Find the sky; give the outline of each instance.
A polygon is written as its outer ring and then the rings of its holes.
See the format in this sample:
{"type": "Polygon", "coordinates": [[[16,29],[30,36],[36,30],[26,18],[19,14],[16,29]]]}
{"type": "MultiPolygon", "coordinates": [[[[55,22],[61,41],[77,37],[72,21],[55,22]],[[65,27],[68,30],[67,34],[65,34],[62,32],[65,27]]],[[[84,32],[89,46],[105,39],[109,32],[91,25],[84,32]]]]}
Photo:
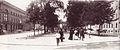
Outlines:
{"type": "Polygon", "coordinates": [[[31,2],[33,0],[4,0],[12,4],[12,5],[16,5],[14,6],[21,8],[22,10],[26,10],[26,9],[31,2]]]}
{"type": "MultiPolygon", "coordinates": [[[[17,7],[22,8],[20,9],[26,10],[26,9],[31,2],[32,1],[34,0],[4,0],[16,6],[17,7]]],[[[63,3],[67,3],[68,0],[61,0],[65,2],[63,3]]]]}

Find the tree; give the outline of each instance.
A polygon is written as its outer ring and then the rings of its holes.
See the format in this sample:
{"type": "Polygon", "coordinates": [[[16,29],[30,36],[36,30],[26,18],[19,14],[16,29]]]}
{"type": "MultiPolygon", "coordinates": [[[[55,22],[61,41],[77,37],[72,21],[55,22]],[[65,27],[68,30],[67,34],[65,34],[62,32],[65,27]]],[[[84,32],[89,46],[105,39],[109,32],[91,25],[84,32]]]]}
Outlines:
{"type": "Polygon", "coordinates": [[[40,16],[42,10],[43,9],[39,7],[38,2],[31,2],[28,9],[27,10],[28,14],[30,17],[29,22],[31,22],[33,24],[34,28],[33,27],[34,31],[34,37],[35,35],[35,24],[39,24],[41,18],[41,14],[40,16]]]}
{"type": "Polygon", "coordinates": [[[82,16],[78,15],[82,13],[81,9],[82,10],[85,3],[81,2],[69,2],[69,6],[67,8],[67,18],[68,16],[67,21],[68,22],[70,27],[77,27],[81,26],[82,22],[81,24],[82,21],[80,21],[80,17],[82,16]]]}
{"type": "MultiPolygon", "coordinates": [[[[52,28],[57,27],[58,21],[58,15],[54,14],[55,10],[60,7],[63,8],[62,3],[62,2],[54,0],[53,1],[49,0],[39,0],[41,1],[32,2],[30,5],[30,6],[27,11],[28,11],[28,13],[30,17],[30,23],[31,21],[34,25],[34,28],[35,28],[35,23],[36,24],[39,24],[44,25],[44,33],[46,33],[45,29],[46,30],[45,28],[48,27],[46,28],[50,28],[54,29],[52,28]]],[[[34,36],[36,34],[34,33],[34,36]]],[[[35,30],[35,29],[34,30],[35,33],[35,30]]]]}
{"type": "MultiPolygon", "coordinates": [[[[102,26],[104,23],[108,23],[109,24],[114,21],[118,20],[119,18],[114,19],[114,17],[116,9],[114,10],[112,6],[111,8],[111,3],[113,2],[100,1],[102,2],[95,2],[93,6],[95,6],[93,7],[97,9],[94,9],[94,12],[97,12],[93,21],[94,23],[99,25],[98,34],[99,36],[101,31],[102,30],[102,26]]],[[[91,13],[91,15],[92,15],[92,14],[91,13]]]]}
{"type": "Polygon", "coordinates": [[[88,25],[95,25],[96,24],[101,26],[99,28],[101,29],[101,27],[104,23],[111,23],[111,22],[116,20],[115,18],[114,20],[114,15],[115,11],[111,6],[111,2],[103,1],[98,1],[90,2],[92,1],[88,2],[81,2],[77,1],[79,2],[71,1],[70,0],[69,5],[67,9],[68,9],[67,15],[68,19],[67,19],[70,26],[71,27],[82,27],[88,25]]]}
{"type": "Polygon", "coordinates": [[[54,14],[56,10],[56,9],[61,8],[65,8],[63,6],[63,2],[59,1],[54,1],[46,3],[46,4],[44,8],[44,16],[43,14],[44,22],[44,26],[48,28],[52,29],[52,33],[54,30],[54,28],[58,26],[59,22],[58,23],[58,18],[59,16],[55,14],[54,14]],[[50,5],[51,4],[53,5],[50,5]]]}

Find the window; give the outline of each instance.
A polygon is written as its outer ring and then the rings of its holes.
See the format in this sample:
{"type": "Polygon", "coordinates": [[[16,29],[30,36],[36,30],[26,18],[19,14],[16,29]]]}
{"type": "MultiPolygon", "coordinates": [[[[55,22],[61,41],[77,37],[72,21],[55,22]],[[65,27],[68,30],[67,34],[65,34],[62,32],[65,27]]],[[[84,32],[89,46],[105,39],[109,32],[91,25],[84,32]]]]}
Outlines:
{"type": "Polygon", "coordinates": [[[106,24],[106,28],[108,28],[108,24],[106,24]]]}
{"type": "Polygon", "coordinates": [[[8,21],[7,14],[3,14],[3,19],[4,21],[8,21]]]}
{"type": "Polygon", "coordinates": [[[16,16],[19,16],[17,14],[16,12],[16,16]]]}
{"type": "Polygon", "coordinates": [[[110,29],[110,25],[109,23],[109,27],[110,29]]]}
{"type": "Polygon", "coordinates": [[[110,32],[110,30],[107,31],[110,32]]]}
{"type": "Polygon", "coordinates": [[[105,28],[105,24],[104,23],[103,28],[105,28]]]}
{"type": "Polygon", "coordinates": [[[13,12],[11,12],[11,15],[13,15],[13,12]]]}
{"type": "Polygon", "coordinates": [[[112,29],[111,32],[113,32],[112,29]]]}
{"type": "Polygon", "coordinates": [[[12,12],[9,13],[12,15],[12,12]]]}
{"type": "Polygon", "coordinates": [[[17,16],[18,18],[18,13],[17,16]]]}
{"type": "Polygon", "coordinates": [[[113,24],[111,24],[111,28],[113,28],[113,24]]]}
{"type": "Polygon", "coordinates": [[[5,9],[5,13],[8,13],[8,11],[9,10],[5,9]]]}
{"type": "Polygon", "coordinates": [[[116,29],[118,25],[117,24],[116,22],[116,29]]]}

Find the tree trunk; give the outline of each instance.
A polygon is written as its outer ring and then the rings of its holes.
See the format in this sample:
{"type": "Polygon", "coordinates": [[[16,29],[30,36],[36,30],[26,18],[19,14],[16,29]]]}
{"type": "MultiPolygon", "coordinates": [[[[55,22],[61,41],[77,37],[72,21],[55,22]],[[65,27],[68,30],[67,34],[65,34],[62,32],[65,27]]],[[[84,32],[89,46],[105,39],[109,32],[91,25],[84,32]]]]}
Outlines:
{"type": "Polygon", "coordinates": [[[35,23],[33,24],[34,26],[34,37],[35,35],[35,23]]]}
{"type": "Polygon", "coordinates": [[[46,32],[48,32],[48,27],[46,27],[46,32]]]}
{"type": "Polygon", "coordinates": [[[98,35],[100,35],[102,28],[102,24],[100,24],[99,27],[98,35]]]}
{"type": "Polygon", "coordinates": [[[40,25],[38,22],[39,26],[38,25],[39,28],[37,28],[38,30],[38,34],[39,34],[40,25]]]}
{"type": "Polygon", "coordinates": [[[39,28],[38,30],[38,35],[39,33],[39,28]]]}
{"type": "Polygon", "coordinates": [[[53,26],[51,29],[52,34],[53,33],[55,32],[53,26]]]}
{"type": "Polygon", "coordinates": [[[46,34],[46,26],[44,24],[44,34],[46,34]]]}

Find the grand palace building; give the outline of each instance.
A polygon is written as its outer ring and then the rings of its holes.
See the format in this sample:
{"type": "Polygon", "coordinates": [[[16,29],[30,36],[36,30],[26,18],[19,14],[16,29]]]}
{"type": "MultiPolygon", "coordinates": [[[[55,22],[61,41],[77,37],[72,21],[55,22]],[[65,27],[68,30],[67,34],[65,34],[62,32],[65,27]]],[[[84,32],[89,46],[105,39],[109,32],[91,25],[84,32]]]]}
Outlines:
{"type": "Polygon", "coordinates": [[[24,30],[30,29],[29,28],[27,24],[25,24],[26,19],[27,20],[28,20],[28,16],[27,16],[25,11],[11,4],[6,1],[2,0],[0,0],[0,28],[7,31],[8,32],[13,32],[19,29],[24,30]]]}

